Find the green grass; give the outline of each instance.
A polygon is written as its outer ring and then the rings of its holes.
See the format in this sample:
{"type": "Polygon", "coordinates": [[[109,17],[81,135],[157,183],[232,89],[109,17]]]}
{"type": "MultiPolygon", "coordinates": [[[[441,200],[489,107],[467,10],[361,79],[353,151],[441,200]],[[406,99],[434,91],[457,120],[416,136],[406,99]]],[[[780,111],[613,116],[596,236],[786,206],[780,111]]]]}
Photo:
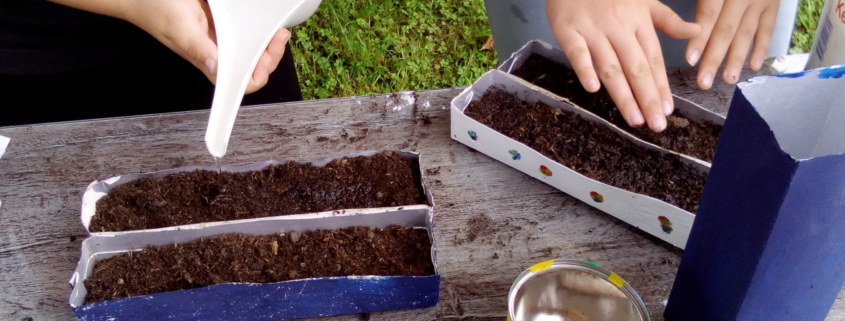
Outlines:
{"type": "Polygon", "coordinates": [[[792,47],[789,52],[795,54],[798,53],[809,52],[811,48],[813,40],[821,13],[824,7],[825,0],[801,0],[799,5],[794,32],[792,38],[792,47]]]}
{"type": "MultiPolygon", "coordinates": [[[[291,46],[295,54],[295,61],[304,99],[314,99],[463,86],[470,84],[488,70],[496,66],[495,51],[478,51],[491,34],[482,0],[324,0],[316,14],[301,25],[291,29],[294,34],[291,46]]],[[[825,0],[801,0],[792,41],[791,53],[809,52],[825,0]]]]}
{"type": "Polygon", "coordinates": [[[478,51],[491,34],[482,0],[445,0],[441,1],[421,0],[324,0],[317,12],[302,25],[292,28],[292,48],[304,98],[313,99],[462,86],[468,85],[497,64],[494,51],[478,51]]]}

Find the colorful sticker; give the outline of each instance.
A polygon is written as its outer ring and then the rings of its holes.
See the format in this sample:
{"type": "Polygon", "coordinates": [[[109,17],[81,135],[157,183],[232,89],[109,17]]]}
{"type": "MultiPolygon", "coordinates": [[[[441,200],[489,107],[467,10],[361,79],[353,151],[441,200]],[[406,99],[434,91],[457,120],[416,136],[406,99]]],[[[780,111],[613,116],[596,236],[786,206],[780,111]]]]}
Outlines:
{"type": "Polygon", "coordinates": [[[662,230],[667,234],[670,234],[673,230],[671,221],[666,217],[664,216],[659,216],[658,219],[660,221],[662,230]]]}
{"type": "Polygon", "coordinates": [[[521,158],[521,156],[519,152],[515,150],[510,150],[509,152],[512,157],[513,160],[520,160],[521,158]]]}
{"type": "Polygon", "coordinates": [[[618,287],[623,287],[626,283],[626,281],[619,276],[619,275],[615,273],[611,273],[609,277],[608,278],[609,281],[618,287]]]}
{"type": "Polygon", "coordinates": [[[530,267],[529,268],[530,272],[537,273],[547,269],[551,267],[554,261],[553,259],[552,259],[535,264],[530,267]]]}
{"type": "Polygon", "coordinates": [[[552,176],[553,174],[551,170],[547,167],[543,165],[541,165],[540,168],[540,172],[546,176],[552,176]]]}
{"type": "Polygon", "coordinates": [[[591,191],[590,193],[590,197],[596,202],[601,203],[605,200],[604,199],[602,195],[594,191],[591,191]]]}
{"type": "Polygon", "coordinates": [[[468,134],[472,140],[477,140],[478,138],[476,131],[470,130],[469,129],[468,134]]]}

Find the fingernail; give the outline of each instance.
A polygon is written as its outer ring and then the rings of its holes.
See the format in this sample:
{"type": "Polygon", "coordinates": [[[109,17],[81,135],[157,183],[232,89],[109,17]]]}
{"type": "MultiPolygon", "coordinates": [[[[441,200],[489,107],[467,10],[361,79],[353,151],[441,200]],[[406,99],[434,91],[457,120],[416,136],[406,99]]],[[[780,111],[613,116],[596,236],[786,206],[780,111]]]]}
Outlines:
{"type": "Polygon", "coordinates": [[[656,132],[660,132],[664,130],[665,129],[667,124],[665,116],[657,114],[651,117],[651,121],[649,123],[651,129],[656,132]]]}
{"type": "Polygon", "coordinates": [[[284,42],[288,42],[289,39],[290,41],[291,35],[290,33],[288,34],[284,37],[284,42]]]}
{"type": "Polygon", "coordinates": [[[729,83],[736,83],[738,79],[739,75],[739,72],[737,68],[733,67],[730,67],[726,69],[725,74],[727,79],[729,83]]]}
{"type": "Polygon", "coordinates": [[[628,118],[632,127],[640,127],[644,122],[643,116],[642,115],[639,111],[635,111],[635,112],[630,113],[628,118]]]}
{"type": "Polygon", "coordinates": [[[664,114],[666,116],[668,116],[672,114],[673,110],[672,104],[668,101],[663,101],[662,105],[664,114]]]}
{"type": "Polygon", "coordinates": [[[599,86],[598,81],[596,78],[590,77],[585,80],[585,89],[590,92],[597,91],[599,86]]]}
{"type": "Polygon", "coordinates": [[[701,86],[704,89],[708,89],[712,86],[713,80],[713,75],[708,72],[703,74],[700,80],[701,86]]]}
{"type": "Polygon", "coordinates": [[[757,57],[756,57],[752,59],[751,66],[752,70],[756,71],[758,70],[762,67],[763,63],[763,58],[757,57]]]}
{"type": "Polygon", "coordinates": [[[697,50],[692,50],[689,55],[688,59],[688,63],[692,66],[695,66],[699,60],[700,58],[700,52],[697,50]]]}
{"type": "Polygon", "coordinates": [[[210,59],[207,59],[205,63],[207,70],[209,74],[214,75],[216,70],[216,64],[214,60],[209,58],[210,59]]]}

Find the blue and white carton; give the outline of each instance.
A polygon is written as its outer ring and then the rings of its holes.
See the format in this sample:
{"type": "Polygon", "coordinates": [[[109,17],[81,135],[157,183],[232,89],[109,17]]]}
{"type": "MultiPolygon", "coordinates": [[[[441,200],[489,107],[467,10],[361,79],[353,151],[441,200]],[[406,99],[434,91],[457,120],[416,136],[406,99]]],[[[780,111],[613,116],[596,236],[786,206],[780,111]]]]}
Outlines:
{"type": "Polygon", "coordinates": [[[758,77],[739,84],[734,96],[697,214],[664,315],[667,321],[824,320],[834,300],[845,282],[845,76],[845,65],[792,74],[758,77]]]}

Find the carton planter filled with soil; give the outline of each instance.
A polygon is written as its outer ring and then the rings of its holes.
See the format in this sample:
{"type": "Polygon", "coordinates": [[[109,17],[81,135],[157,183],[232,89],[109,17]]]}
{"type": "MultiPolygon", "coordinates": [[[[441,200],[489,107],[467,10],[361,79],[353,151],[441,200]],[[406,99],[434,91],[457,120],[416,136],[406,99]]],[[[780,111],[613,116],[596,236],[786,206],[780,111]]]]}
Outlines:
{"type": "Polygon", "coordinates": [[[348,212],[362,213],[392,211],[399,209],[428,209],[431,203],[422,184],[417,154],[398,151],[369,152],[307,163],[269,161],[250,165],[214,167],[185,167],[155,172],[121,175],[91,183],[83,194],[81,213],[82,224],[91,235],[111,235],[129,233],[142,233],[149,230],[190,230],[237,220],[261,220],[278,216],[291,215],[295,218],[325,217],[348,212]]]}
{"type": "MultiPolygon", "coordinates": [[[[256,218],[230,219],[126,231],[94,232],[83,242],[80,260],[70,282],[73,288],[70,304],[79,320],[160,320],[274,320],[428,307],[436,305],[439,299],[439,282],[432,234],[433,204],[430,193],[421,181],[418,154],[388,151],[363,153],[306,164],[272,162],[243,166],[224,167],[222,181],[236,179],[238,174],[254,177],[289,178],[277,172],[294,168],[300,176],[316,170],[299,167],[304,164],[333,172],[336,183],[310,181],[288,188],[297,191],[299,201],[287,200],[290,204],[306,204],[304,193],[312,198],[358,199],[360,188],[378,196],[368,200],[376,207],[353,206],[313,213],[291,214],[272,211],[256,218]],[[387,176],[387,185],[375,179],[368,184],[347,185],[343,193],[333,188],[337,182],[352,183],[343,168],[380,161],[372,158],[392,159],[395,167],[380,168],[387,176]],[[410,179],[413,192],[394,186],[397,180],[410,179]],[[414,204],[404,205],[397,203],[403,198],[414,204]],[[295,167],[277,168],[279,164],[295,167]],[[381,191],[386,185],[393,189],[381,191]],[[321,188],[325,194],[314,193],[321,188]]],[[[162,179],[176,174],[209,173],[190,167],[146,174],[131,174],[96,182],[89,187],[83,207],[83,223],[87,207],[96,210],[91,204],[122,186],[136,189],[150,185],[131,185],[146,178],[162,179]]],[[[272,190],[259,195],[282,193],[278,186],[265,182],[272,190]]],[[[183,184],[166,188],[173,193],[183,184]]]]}
{"type": "Polygon", "coordinates": [[[699,161],[642,141],[604,120],[565,101],[561,101],[534,90],[509,75],[493,69],[453,100],[451,106],[452,138],[550,185],[578,199],[680,248],[684,248],[704,186],[709,166],[699,161]]]}
{"type": "Polygon", "coordinates": [[[667,118],[667,128],[661,133],[654,133],[646,127],[634,128],[628,126],[603,86],[598,93],[588,93],[582,86],[574,72],[567,65],[567,58],[562,51],[540,40],[530,41],[501,65],[498,70],[514,76],[529,87],[553,98],[570,102],[604,119],[640,139],[665,149],[680,153],[697,159],[709,166],[715,153],[718,139],[726,118],[682,98],[674,96],[675,112],[667,118]]]}
{"type": "Polygon", "coordinates": [[[403,209],[399,211],[290,220],[283,216],[261,221],[241,221],[176,233],[165,231],[108,236],[96,235],[83,241],[81,259],[71,281],[73,288],[70,304],[79,320],[274,320],[436,306],[439,298],[439,282],[431,237],[431,212],[424,210],[403,209]]]}

